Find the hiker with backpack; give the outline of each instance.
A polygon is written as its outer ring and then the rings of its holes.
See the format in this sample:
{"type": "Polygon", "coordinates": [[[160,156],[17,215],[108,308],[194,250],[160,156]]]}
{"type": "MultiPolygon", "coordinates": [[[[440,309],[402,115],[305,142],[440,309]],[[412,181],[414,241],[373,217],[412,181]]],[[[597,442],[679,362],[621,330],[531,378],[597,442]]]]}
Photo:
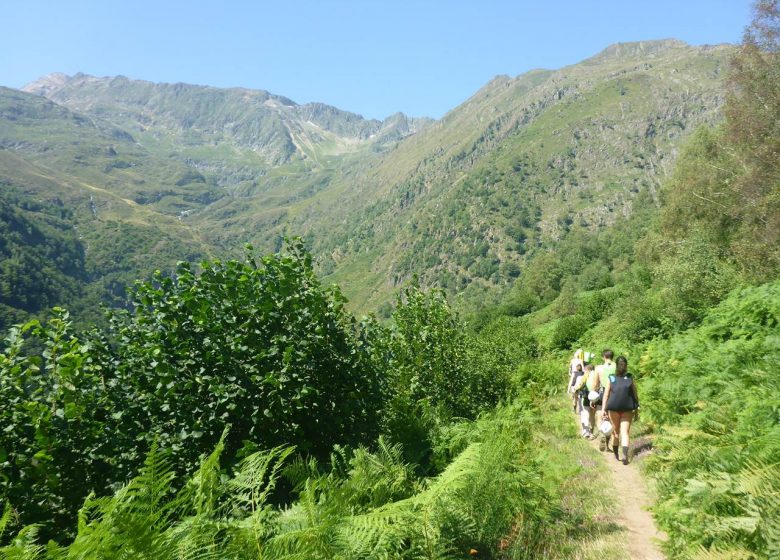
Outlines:
{"type": "Polygon", "coordinates": [[[570,378],[569,379],[568,391],[572,396],[573,411],[579,414],[579,398],[574,388],[579,381],[579,377],[583,374],[583,368],[585,364],[584,359],[585,353],[582,348],[578,348],[575,352],[572,359],[570,360],[569,371],[570,378]]]}
{"type": "Polygon", "coordinates": [[[582,348],[578,348],[575,352],[570,364],[569,370],[570,374],[575,373],[577,365],[584,367],[585,363],[584,359],[585,353],[582,348]]]}
{"type": "MultiPolygon", "coordinates": [[[[614,375],[616,367],[615,362],[613,362],[613,351],[610,349],[604,349],[602,352],[603,363],[595,367],[595,370],[598,375],[600,384],[599,387],[601,392],[604,393],[608,387],[610,382],[610,376],[614,375]]],[[[602,432],[599,436],[599,448],[601,452],[607,450],[608,444],[607,437],[602,432]]],[[[598,404],[602,404],[600,400],[598,404]]]]}
{"type": "Polygon", "coordinates": [[[612,428],[611,436],[612,448],[616,460],[620,460],[618,449],[622,450],[622,461],[625,466],[629,463],[628,454],[630,442],[630,430],[632,422],[638,418],[639,402],[638,393],[633,377],[627,370],[627,359],[623,356],[619,356],[615,363],[615,372],[609,376],[609,383],[605,390],[602,407],[602,418],[611,420],[612,428]]]}
{"type": "Polygon", "coordinates": [[[595,426],[596,410],[601,401],[601,396],[599,392],[600,384],[599,377],[592,364],[588,364],[585,368],[584,374],[575,386],[575,394],[579,396],[580,400],[580,416],[582,428],[582,437],[588,439],[592,439],[596,437],[593,433],[595,426]]]}

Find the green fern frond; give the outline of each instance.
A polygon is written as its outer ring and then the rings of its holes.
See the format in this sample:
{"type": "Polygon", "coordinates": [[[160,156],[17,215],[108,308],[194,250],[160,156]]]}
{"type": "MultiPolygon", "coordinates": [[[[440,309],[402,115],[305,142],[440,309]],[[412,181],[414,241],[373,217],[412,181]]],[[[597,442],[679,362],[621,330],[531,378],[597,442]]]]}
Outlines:
{"type": "Polygon", "coordinates": [[[9,545],[0,549],[0,560],[42,560],[45,558],[46,548],[38,543],[38,537],[39,527],[36,525],[31,525],[22,529],[9,545]]]}
{"type": "Polygon", "coordinates": [[[251,513],[260,509],[266,504],[269,495],[274,488],[279,477],[285,461],[294,452],[294,447],[277,447],[270,450],[253,453],[240,462],[236,475],[228,483],[227,487],[231,493],[231,501],[234,507],[241,508],[251,513]]]}
{"type": "Polygon", "coordinates": [[[162,560],[167,557],[162,536],[164,531],[174,522],[181,508],[181,503],[175,499],[172,484],[175,477],[166,452],[161,452],[157,446],[153,445],[137,477],[116,492],[113,497],[87,499],[79,515],[80,519],[79,532],[68,550],[68,558],[130,558],[162,560]]]}
{"type": "Polygon", "coordinates": [[[704,547],[700,547],[690,555],[691,560],[755,560],[756,556],[748,550],[741,548],[715,549],[705,549],[704,547]]]}
{"type": "Polygon", "coordinates": [[[739,474],[737,484],[739,489],[743,492],[757,497],[778,496],[780,493],[780,465],[766,465],[754,460],[748,460],[739,474]]]}
{"type": "Polygon", "coordinates": [[[10,502],[4,500],[3,508],[3,512],[0,518],[0,537],[2,537],[5,533],[8,528],[13,521],[15,516],[13,508],[11,506],[10,502]]]}
{"type": "Polygon", "coordinates": [[[223,451],[229,427],[225,428],[215,448],[209,456],[202,460],[200,467],[196,473],[192,476],[182,495],[182,500],[192,501],[196,516],[209,516],[216,512],[217,503],[222,489],[221,481],[220,458],[223,451]]]}
{"type": "Polygon", "coordinates": [[[287,463],[282,472],[285,479],[292,484],[294,491],[300,492],[307,480],[320,476],[319,468],[319,464],[316,458],[312,457],[306,458],[298,456],[287,463]]]}

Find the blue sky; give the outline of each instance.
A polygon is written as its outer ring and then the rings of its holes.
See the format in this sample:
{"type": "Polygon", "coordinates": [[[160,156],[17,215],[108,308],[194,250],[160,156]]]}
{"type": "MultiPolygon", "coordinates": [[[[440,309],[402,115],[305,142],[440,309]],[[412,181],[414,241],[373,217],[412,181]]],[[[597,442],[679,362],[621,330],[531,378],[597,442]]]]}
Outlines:
{"type": "Polygon", "coordinates": [[[516,75],[534,68],[557,68],[586,58],[612,43],[674,37],[696,45],[738,41],[751,16],[749,0],[560,0],[556,1],[436,0],[200,1],[196,0],[70,1],[3,0],[0,48],[0,85],[17,87],[54,70],[71,74],[81,71],[99,76],[120,74],[139,79],[265,89],[300,102],[319,101],[379,119],[395,112],[440,117],[498,74],[516,75]]]}

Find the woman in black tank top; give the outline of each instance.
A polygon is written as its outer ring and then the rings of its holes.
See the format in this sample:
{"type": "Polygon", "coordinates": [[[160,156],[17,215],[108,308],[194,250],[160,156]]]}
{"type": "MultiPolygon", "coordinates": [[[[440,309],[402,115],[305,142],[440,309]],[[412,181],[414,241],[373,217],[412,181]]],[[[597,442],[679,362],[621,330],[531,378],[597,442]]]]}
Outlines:
{"type": "Polygon", "coordinates": [[[632,376],[627,371],[627,359],[623,356],[619,356],[616,361],[616,370],[615,375],[611,376],[603,398],[602,413],[604,419],[608,418],[612,424],[612,444],[615,458],[619,460],[618,449],[622,447],[623,463],[628,465],[628,454],[631,422],[635,419],[639,405],[638,393],[632,376]]]}

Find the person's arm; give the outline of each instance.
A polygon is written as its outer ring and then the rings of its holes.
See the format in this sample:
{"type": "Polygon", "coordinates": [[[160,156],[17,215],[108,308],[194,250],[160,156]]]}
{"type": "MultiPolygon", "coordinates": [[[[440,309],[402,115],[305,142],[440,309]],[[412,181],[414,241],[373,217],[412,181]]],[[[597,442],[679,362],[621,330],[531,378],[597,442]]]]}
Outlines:
{"type": "Polygon", "coordinates": [[[607,404],[610,392],[611,392],[611,384],[607,386],[602,401],[602,410],[601,408],[602,416],[603,418],[607,418],[606,404],[607,404]]]}
{"type": "Polygon", "coordinates": [[[635,412],[639,407],[639,401],[637,388],[635,379],[632,384],[632,388],[634,399],[635,407],[636,405],[635,412]]]}
{"type": "Polygon", "coordinates": [[[601,387],[602,367],[601,365],[597,365],[593,370],[596,377],[596,382],[594,385],[594,390],[598,391],[601,387]]]}

